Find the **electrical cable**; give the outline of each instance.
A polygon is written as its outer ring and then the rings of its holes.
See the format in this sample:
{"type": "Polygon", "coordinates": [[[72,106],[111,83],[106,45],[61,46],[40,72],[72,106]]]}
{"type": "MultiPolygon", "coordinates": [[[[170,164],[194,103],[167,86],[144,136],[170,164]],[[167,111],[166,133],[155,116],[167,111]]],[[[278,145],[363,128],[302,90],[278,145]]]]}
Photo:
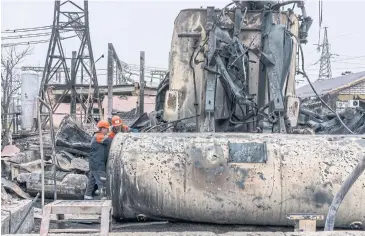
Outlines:
{"type": "Polygon", "coordinates": [[[23,32],[36,31],[47,30],[52,29],[53,26],[40,26],[42,27],[38,27],[24,28],[16,29],[8,30],[10,29],[2,31],[0,32],[2,33],[14,33],[23,32]]]}
{"type": "Polygon", "coordinates": [[[297,36],[290,32],[289,32],[292,36],[296,38],[298,45],[300,49],[302,64],[302,70],[304,71],[298,71],[298,73],[303,75],[307,80],[309,84],[313,91],[324,106],[336,115],[337,119],[339,120],[341,124],[346,130],[352,134],[356,134],[348,128],[344,123],[338,114],[323,100],[315,89],[312,83],[307,75],[305,71],[304,64],[304,55],[303,50],[298,38],[297,37],[297,36]]]}
{"type": "MultiPolygon", "coordinates": [[[[1,40],[16,39],[30,38],[34,37],[38,37],[47,36],[52,34],[52,32],[48,32],[44,33],[35,33],[31,34],[17,35],[13,36],[1,37],[1,40]]],[[[68,32],[70,31],[74,31],[72,30],[63,30],[61,31],[59,32],[61,33],[68,32]]]]}
{"type": "Polygon", "coordinates": [[[208,41],[210,32],[215,30],[216,27],[224,13],[223,13],[225,9],[229,7],[231,5],[235,3],[233,0],[232,2],[228,4],[221,10],[219,15],[215,22],[213,24],[211,29],[206,32],[206,39],[205,37],[204,41],[202,45],[200,45],[198,52],[194,58],[194,62],[195,64],[199,64],[200,63],[205,61],[198,61],[198,63],[195,63],[195,61],[197,57],[197,56],[202,49],[208,41]]]}
{"type": "MultiPolygon", "coordinates": [[[[24,45],[29,45],[34,44],[45,43],[49,42],[49,38],[48,40],[41,40],[25,42],[14,43],[2,44],[1,46],[2,48],[9,47],[24,45]]],[[[64,40],[72,38],[77,37],[77,35],[72,35],[74,36],[65,37],[61,37],[60,40],[64,40]]]]}
{"type": "Polygon", "coordinates": [[[330,62],[336,62],[349,60],[353,59],[364,58],[365,56],[365,55],[361,56],[358,56],[346,58],[332,61],[330,62]]]}

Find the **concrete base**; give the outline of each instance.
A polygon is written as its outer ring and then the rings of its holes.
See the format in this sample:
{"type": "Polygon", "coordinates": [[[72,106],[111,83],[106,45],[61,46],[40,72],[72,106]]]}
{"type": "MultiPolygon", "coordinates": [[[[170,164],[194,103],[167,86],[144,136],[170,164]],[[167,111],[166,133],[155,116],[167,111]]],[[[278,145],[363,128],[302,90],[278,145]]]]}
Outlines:
{"type": "MultiPolygon", "coordinates": [[[[157,235],[162,236],[197,236],[195,235],[204,236],[217,236],[215,235],[224,236],[305,236],[360,236],[364,236],[364,231],[334,231],[306,233],[305,234],[301,233],[287,232],[227,232],[222,234],[218,234],[211,232],[196,231],[194,232],[130,232],[110,233],[109,236],[153,236],[157,235]]],[[[72,236],[78,236],[81,234],[49,234],[49,236],[55,235],[59,236],[63,235],[72,236]]],[[[23,236],[35,236],[38,234],[23,234],[23,236]]],[[[82,235],[98,235],[100,234],[88,234],[86,233],[82,235]]]]}
{"type": "MultiPolygon", "coordinates": [[[[31,204],[31,200],[20,200],[22,201],[15,202],[11,204],[2,204],[1,209],[1,235],[8,234],[14,232],[14,231],[22,219],[27,212],[31,204]]],[[[17,234],[24,234],[32,232],[34,225],[34,210],[32,209],[24,221],[17,234]]]]}

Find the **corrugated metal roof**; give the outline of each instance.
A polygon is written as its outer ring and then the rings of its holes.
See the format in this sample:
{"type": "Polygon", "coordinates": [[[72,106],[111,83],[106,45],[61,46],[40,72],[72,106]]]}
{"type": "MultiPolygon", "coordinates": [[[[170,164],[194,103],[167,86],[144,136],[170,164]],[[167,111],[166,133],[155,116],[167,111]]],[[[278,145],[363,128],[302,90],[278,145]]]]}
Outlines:
{"type": "MultiPolygon", "coordinates": [[[[361,72],[349,74],[348,74],[338,77],[326,80],[318,80],[312,83],[314,87],[320,96],[324,95],[340,87],[344,87],[347,83],[348,84],[352,83],[358,80],[365,79],[365,71],[361,72]]],[[[309,84],[304,86],[297,89],[296,92],[297,96],[303,98],[316,96],[309,84]]]]}

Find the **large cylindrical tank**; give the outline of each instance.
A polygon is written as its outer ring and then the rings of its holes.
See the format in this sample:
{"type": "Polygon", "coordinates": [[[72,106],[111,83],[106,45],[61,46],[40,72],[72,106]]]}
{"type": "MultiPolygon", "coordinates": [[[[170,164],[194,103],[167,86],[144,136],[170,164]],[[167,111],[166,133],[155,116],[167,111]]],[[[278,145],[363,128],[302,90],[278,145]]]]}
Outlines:
{"type": "Polygon", "coordinates": [[[36,105],[36,100],[38,95],[39,87],[39,77],[37,73],[33,71],[27,71],[22,73],[21,96],[21,109],[22,114],[21,119],[21,128],[24,130],[29,130],[32,128],[33,122],[34,109],[36,105]]]}
{"type": "MultiPolygon", "coordinates": [[[[365,151],[365,136],[324,136],[271,134],[191,133],[136,133],[119,134],[113,139],[108,164],[108,193],[112,200],[114,217],[118,219],[131,219],[141,216],[149,218],[186,220],[190,221],[233,224],[276,225],[293,225],[293,222],[286,218],[286,214],[295,213],[316,213],[326,215],[333,197],[365,151]]],[[[341,205],[336,220],[336,226],[349,226],[353,221],[365,221],[365,175],[362,175],[351,188],[341,205]]],[[[324,221],[317,224],[323,225],[324,221]]]]}

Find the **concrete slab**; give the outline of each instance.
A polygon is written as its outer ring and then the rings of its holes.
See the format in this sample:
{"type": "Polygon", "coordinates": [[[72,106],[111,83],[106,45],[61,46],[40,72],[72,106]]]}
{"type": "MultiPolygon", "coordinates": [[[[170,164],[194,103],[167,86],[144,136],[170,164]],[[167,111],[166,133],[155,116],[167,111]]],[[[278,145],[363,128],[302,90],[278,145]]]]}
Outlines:
{"type": "MultiPolygon", "coordinates": [[[[365,236],[365,231],[336,231],[328,232],[330,231],[324,232],[305,233],[283,232],[229,232],[218,234],[211,232],[204,232],[197,231],[193,232],[130,232],[110,233],[109,236],[153,236],[157,235],[162,236],[214,236],[218,235],[221,236],[305,236],[361,236],[365,236]]],[[[59,236],[63,235],[72,236],[78,236],[81,234],[49,234],[49,236],[55,235],[59,236]]],[[[23,236],[35,236],[38,234],[23,234],[23,236]]],[[[87,236],[96,235],[100,235],[98,234],[82,234],[87,236]]]]}
{"type": "MultiPolygon", "coordinates": [[[[19,200],[21,201],[14,202],[7,204],[2,204],[1,209],[1,235],[7,234],[14,231],[19,223],[26,213],[29,208],[31,204],[31,200],[19,200]]],[[[24,221],[18,232],[18,234],[23,234],[32,232],[34,225],[34,213],[33,209],[32,209],[24,221]]]]}

